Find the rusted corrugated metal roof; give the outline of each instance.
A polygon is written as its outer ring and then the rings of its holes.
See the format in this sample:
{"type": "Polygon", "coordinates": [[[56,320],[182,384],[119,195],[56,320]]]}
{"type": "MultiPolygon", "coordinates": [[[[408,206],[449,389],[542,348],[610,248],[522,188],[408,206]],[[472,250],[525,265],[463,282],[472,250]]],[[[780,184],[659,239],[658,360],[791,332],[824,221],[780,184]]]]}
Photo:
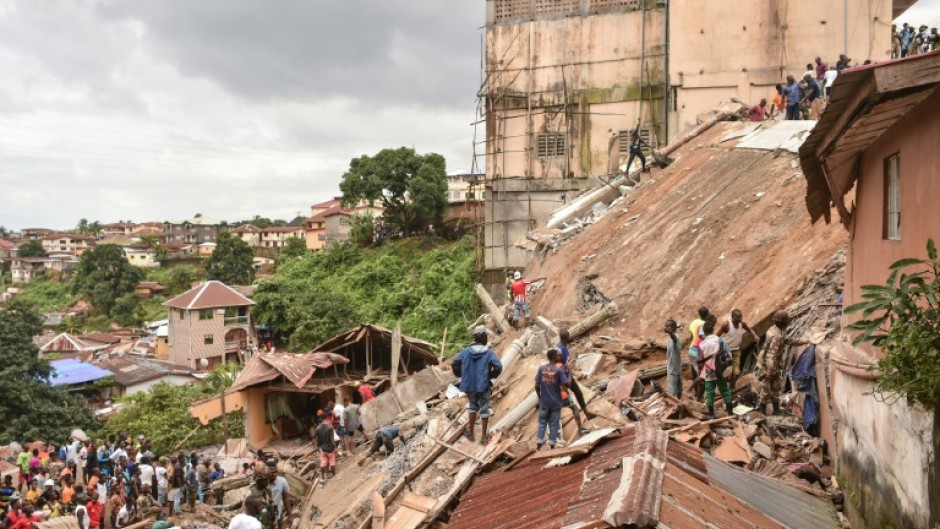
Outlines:
{"type": "Polygon", "coordinates": [[[665,529],[691,529],[720,527],[724,529],[835,529],[840,527],[832,505],[773,480],[726,464],[707,455],[699,447],[671,440],[664,442],[652,430],[646,433],[639,427],[624,430],[622,436],[601,442],[587,457],[564,467],[546,468],[538,461],[530,461],[508,472],[495,471],[478,479],[461,501],[448,524],[448,529],[479,529],[493,527],[513,529],[577,527],[605,527],[604,513],[622,482],[624,461],[634,461],[634,479],[628,480],[620,507],[630,519],[624,522],[665,529]],[[653,470],[663,462],[663,474],[657,478],[653,470]]]}
{"type": "Polygon", "coordinates": [[[305,354],[281,353],[273,354],[256,354],[251,358],[246,366],[241,372],[233,385],[228,391],[235,391],[262,383],[271,381],[283,376],[298,388],[304,387],[317,370],[348,363],[350,361],[341,355],[333,353],[309,353],[305,354]]]}

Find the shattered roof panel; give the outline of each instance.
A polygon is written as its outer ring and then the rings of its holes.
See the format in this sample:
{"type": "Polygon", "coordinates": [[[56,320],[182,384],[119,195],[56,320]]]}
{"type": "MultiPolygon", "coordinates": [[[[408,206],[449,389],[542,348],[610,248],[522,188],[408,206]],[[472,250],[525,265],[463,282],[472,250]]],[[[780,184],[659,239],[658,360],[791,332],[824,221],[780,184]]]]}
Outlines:
{"type": "Polygon", "coordinates": [[[341,355],[330,353],[309,353],[301,355],[290,353],[277,353],[273,354],[257,354],[252,356],[245,368],[240,372],[235,382],[228,391],[235,391],[273,380],[282,375],[298,388],[302,388],[310,379],[318,369],[325,369],[334,365],[346,364],[350,361],[341,355]]]}
{"type": "MultiPolygon", "coordinates": [[[[390,342],[393,330],[372,324],[362,324],[350,330],[337,335],[314,348],[309,352],[334,352],[364,340],[368,333],[373,339],[379,338],[390,342]]],[[[436,352],[437,346],[429,342],[402,334],[401,338],[402,342],[402,354],[404,354],[406,347],[410,347],[411,353],[418,353],[429,363],[435,364],[439,362],[436,352]]]]}

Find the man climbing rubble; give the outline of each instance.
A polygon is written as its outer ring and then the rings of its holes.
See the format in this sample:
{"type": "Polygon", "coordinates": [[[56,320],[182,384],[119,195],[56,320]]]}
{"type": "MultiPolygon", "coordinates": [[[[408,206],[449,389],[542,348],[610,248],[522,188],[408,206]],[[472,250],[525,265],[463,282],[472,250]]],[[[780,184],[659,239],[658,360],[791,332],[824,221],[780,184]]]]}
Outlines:
{"type": "Polygon", "coordinates": [[[320,469],[322,478],[326,480],[328,472],[335,477],[337,441],[337,436],[330,419],[331,414],[327,413],[320,416],[320,425],[316,428],[315,433],[320,456],[320,469]]]}
{"type": "Polygon", "coordinates": [[[733,309],[730,316],[722,324],[717,333],[720,338],[727,334],[726,340],[731,350],[732,356],[732,371],[730,380],[733,386],[740,374],[741,364],[741,345],[745,331],[751,334],[755,341],[755,343],[759,343],[759,338],[755,331],[744,321],[742,312],[738,309],[733,309]]]}
{"type": "MultiPolygon", "coordinates": [[[[587,408],[583,393],[577,381],[571,372],[570,365],[570,351],[568,346],[570,343],[570,335],[567,328],[559,330],[559,342],[555,347],[560,351],[561,357],[561,364],[565,372],[569,379],[569,388],[585,416],[585,420],[591,420],[594,416],[587,408]]],[[[582,430],[578,409],[574,407],[574,403],[571,401],[570,406],[575,415],[580,430],[582,430]]]]}
{"type": "Polygon", "coordinates": [[[487,346],[488,336],[486,328],[482,326],[474,328],[472,345],[462,350],[452,362],[452,372],[461,379],[459,389],[468,395],[468,407],[469,419],[464,432],[468,439],[474,440],[474,431],[477,414],[481,417],[481,443],[485,444],[488,440],[488,425],[492,412],[490,405],[492,389],[491,379],[495,379],[501,374],[503,366],[494,352],[487,346]]]}
{"type": "Polygon", "coordinates": [[[759,354],[757,361],[757,373],[760,384],[759,397],[759,408],[762,412],[766,412],[766,407],[768,403],[772,404],[774,414],[779,414],[779,401],[781,381],[781,375],[779,363],[783,355],[785,343],[784,331],[789,323],[789,314],[783,310],[778,310],[773,317],[774,324],[766,333],[764,346],[759,354]]]}
{"type": "Polygon", "coordinates": [[[531,311],[527,299],[527,285],[546,279],[544,278],[539,278],[532,280],[524,279],[519,271],[514,272],[514,280],[509,287],[513,302],[513,324],[518,328],[524,328],[531,317],[531,311]]]}
{"type": "Polygon", "coordinates": [[[723,372],[730,362],[731,354],[730,349],[726,341],[716,335],[714,330],[718,319],[713,315],[709,315],[702,327],[704,336],[700,345],[700,375],[704,381],[706,404],[708,408],[709,419],[714,419],[715,415],[714,407],[716,386],[721,393],[727,412],[729,416],[733,414],[732,395],[723,372]]]}
{"type": "Polygon", "coordinates": [[[630,152],[626,166],[626,172],[628,175],[634,159],[638,157],[641,162],[641,172],[649,172],[645,156],[643,153],[642,148],[644,147],[651,148],[644,140],[643,142],[640,131],[641,125],[638,119],[636,127],[631,133],[630,142],[630,152]]]}
{"type": "Polygon", "coordinates": [[[271,479],[271,472],[266,464],[260,464],[256,466],[254,477],[255,483],[250,487],[248,498],[256,497],[260,504],[258,510],[257,518],[264,529],[274,529],[276,510],[274,505],[270,487],[271,479]]]}
{"type": "Polygon", "coordinates": [[[664,324],[664,331],[667,335],[666,357],[667,363],[667,391],[673,396],[680,399],[682,395],[682,360],[681,356],[682,348],[682,343],[677,332],[677,322],[671,318],[664,324]]]}
{"type": "Polygon", "coordinates": [[[400,438],[402,443],[406,442],[399,427],[394,425],[388,425],[379,429],[376,433],[371,447],[367,455],[358,461],[357,465],[362,466],[368,460],[372,458],[384,447],[386,452],[386,456],[391,455],[394,451],[394,438],[400,438]]]}

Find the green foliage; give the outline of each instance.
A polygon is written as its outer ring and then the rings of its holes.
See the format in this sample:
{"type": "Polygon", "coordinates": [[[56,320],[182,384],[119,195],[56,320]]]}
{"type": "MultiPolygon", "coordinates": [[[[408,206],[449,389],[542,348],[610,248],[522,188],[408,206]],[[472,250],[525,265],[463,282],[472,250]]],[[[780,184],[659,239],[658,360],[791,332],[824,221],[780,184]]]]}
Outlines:
{"type": "Polygon", "coordinates": [[[133,292],[143,276],[143,272],[138,268],[130,264],[125,257],[121,248],[112,244],[103,244],[83,253],[78,266],[75,271],[71,288],[72,292],[86,297],[98,312],[109,314],[118,299],[127,294],[133,292]]]}
{"type": "Polygon", "coordinates": [[[110,314],[117,324],[126,327],[130,327],[138,325],[143,321],[139,312],[139,307],[142,300],[141,296],[135,292],[129,292],[116,299],[112,308],[110,314]]]}
{"type": "Polygon", "coordinates": [[[65,439],[73,428],[82,428],[92,432],[95,428],[96,423],[89,409],[75,396],[69,394],[64,387],[54,388],[48,384],[52,369],[49,364],[38,357],[38,349],[31,339],[41,331],[41,318],[30,305],[15,298],[0,313],[0,349],[3,353],[3,361],[0,365],[0,387],[5,387],[4,398],[0,400],[0,443],[31,441],[36,439],[51,440],[65,439]]]}
{"type": "Polygon", "coordinates": [[[88,318],[85,322],[85,328],[86,332],[106,332],[110,330],[108,315],[100,314],[88,318]]]}
{"type": "Polygon", "coordinates": [[[24,285],[17,285],[22,288],[22,292],[18,295],[16,299],[29,303],[40,313],[48,312],[65,308],[75,302],[76,298],[70,293],[68,285],[55,281],[46,276],[39,276],[29,283],[24,285]]]}
{"type": "Polygon", "coordinates": [[[222,232],[217,239],[215,249],[206,264],[209,279],[221,281],[226,284],[241,285],[251,284],[254,273],[252,265],[253,255],[251,247],[244,241],[228,232],[222,232]]]}
{"type": "Polygon", "coordinates": [[[137,311],[136,313],[140,322],[150,322],[165,319],[167,318],[167,307],[163,306],[165,298],[159,296],[149,299],[142,299],[137,307],[137,311]]]}
{"type": "Polygon", "coordinates": [[[380,200],[386,209],[383,214],[383,220],[391,226],[401,229],[406,235],[415,232],[440,219],[447,206],[446,162],[443,156],[435,153],[420,156],[411,148],[402,147],[397,149],[384,149],[372,157],[364,155],[351,160],[349,169],[343,176],[340,185],[344,204],[353,205],[362,200],[370,202],[380,200]]]}
{"type": "Polygon", "coordinates": [[[880,348],[884,355],[877,365],[882,374],[875,387],[875,393],[888,398],[903,397],[909,405],[919,404],[929,409],[940,409],[940,286],[940,262],[933,239],[927,242],[927,259],[908,258],[897,261],[889,267],[890,273],[885,285],[863,285],[861,289],[863,301],[846,308],[846,313],[862,313],[862,318],[847,328],[861,332],[853,342],[857,345],[866,341],[880,348]]]}
{"type": "Polygon", "coordinates": [[[278,331],[289,336],[289,350],[301,352],[358,323],[368,322],[392,328],[400,320],[405,334],[440,344],[444,329],[448,327],[449,342],[457,343],[474,316],[474,255],[472,239],[466,238],[454,243],[431,242],[426,239],[409,239],[393,242],[377,249],[365,249],[343,245],[332,245],[320,252],[311,252],[302,259],[282,263],[273,278],[260,280],[255,292],[253,312],[257,321],[275,326],[278,331]]]}
{"type": "MultiPolygon", "coordinates": [[[[102,432],[106,435],[116,435],[122,432],[141,433],[153,442],[155,453],[165,453],[170,451],[198,425],[198,421],[190,416],[188,409],[195,401],[218,395],[206,388],[195,386],[174,386],[164,381],[151,387],[149,391],[136,393],[121,400],[126,405],[109,419],[102,432]]],[[[211,422],[209,426],[201,428],[188,442],[188,446],[195,447],[223,442],[223,430],[220,418],[211,422]]],[[[239,436],[244,430],[242,413],[229,413],[227,418],[230,435],[239,436]]]]}
{"type": "Polygon", "coordinates": [[[31,240],[19,246],[17,255],[20,257],[46,257],[47,253],[43,248],[41,242],[37,240],[31,240]]]}
{"type": "Polygon", "coordinates": [[[286,226],[288,222],[282,219],[272,219],[255,215],[251,220],[243,220],[231,223],[232,226],[237,227],[241,226],[245,224],[250,224],[258,228],[265,229],[271,227],[281,227],[286,226]]]}
{"type": "Polygon", "coordinates": [[[304,256],[308,251],[306,245],[306,241],[302,238],[293,237],[288,238],[280,254],[280,257],[287,258],[295,258],[304,256]]]}
{"type": "Polygon", "coordinates": [[[234,383],[242,369],[241,365],[232,362],[228,362],[215,368],[209,375],[204,382],[204,392],[211,394],[218,394],[224,389],[231,387],[234,383]]]}
{"type": "Polygon", "coordinates": [[[363,215],[356,215],[351,218],[350,239],[353,243],[361,247],[368,247],[373,244],[375,235],[375,218],[370,212],[363,215]]]}
{"type": "Polygon", "coordinates": [[[206,274],[204,270],[191,264],[181,264],[176,266],[147,269],[146,276],[146,280],[159,283],[167,287],[168,291],[168,296],[175,296],[192,288],[192,283],[206,278],[206,274]]]}

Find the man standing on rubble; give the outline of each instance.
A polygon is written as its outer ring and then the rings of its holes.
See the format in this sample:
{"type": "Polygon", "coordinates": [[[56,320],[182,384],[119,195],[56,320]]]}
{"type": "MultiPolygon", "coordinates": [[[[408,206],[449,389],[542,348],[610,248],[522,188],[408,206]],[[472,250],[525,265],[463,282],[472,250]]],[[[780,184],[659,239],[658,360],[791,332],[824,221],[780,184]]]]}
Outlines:
{"type": "Polygon", "coordinates": [[[800,107],[801,97],[800,86],[795,80],[794,75],[787,75],[787,84],[782,88],[783,94],[786,98],[787,107],[786,118],[788,120],[800,120],[800,107]]]}
{"type": "Polygon", "coordinates": [[[715,328],[718,319],[713,315],[709,315],[702,328],[705,336],[700,345],[701,350],[700,354],[701,376],[704,380],[706,404],[708,408],[709,419],[714,419],[715,414],[714,409],[715,393],[716,385],[720,392],[725,403],[726,411],[730,417],[733,413],[732,398],[730,389],[723,373],[723,366],[719,360],[719,355],[723,352],[730,357],[730,349],[726,341],[715,335],[715,328]]]}
{"type": "Polygon", "coordinates": [[[262,502],[260,497],[256,496],[248,496],[244,501],[244,512],[233,517],[229,523],[228,529],[262,529],[262,525],[259,520],[261,513],[262,502]]]}
{"type": "Polygon", "coordinates": [[[759,394],[759,406],[762,412],[766,412],[766,407],[768,403],[772,404],[774,414],[779,414],[779,398],[781,382],[781,376],[779,363],[783,355],[785,343],[784,332],[789,322],[789,314],[783,310],[778,310],[773,317],[774,324],[766,333],[764,346],[759,354],[757,361],[757,369],[758,379],[761,384],[759,394]]]}
{"type": "Polygon", "coordinates": [[[704,391],[702,382],[699,377],[698,366],[698,362],[700,351],[700,343],[704,335],[702,333],[702,326],[710,314],[709,308],[702,306],[698,310],[699,318],[691,322],[689,328],[691,336],[689,354],[690,360],[691,378],[693,382],[692,390],[693,390],[696,400],[700,401],[704,391]]]}
{"type": "Polygon", "coordinates": [[[518,328],[524,328],[528,320],[531,316],[530,306],[527,302],[527,295],[526,290],[528,285],[532,283],[544,280],[546,278],[540,278],[533,280],[528,280],[523,278],[521,272],[517,271],[514,274],[514,282],[509,286],[513,301],[513,323],[518,328]]]}
{"type": "Polygon", "coordinates": [[[567,386],[569,382],[564,370],[557,365],[560,361],[560,352],[553,347],[547,351],[548,363],[540,366],[535,375],[535,390],[539,400],[539,408],[536,450],[540,450],[545,441],[545,431],[547,426],[549,430],[548,444],[550,449],[554,448],[557,440],[560,428],[560,411],[563,406],[562,392],[567,390],[567,386]]]}
{"type": "MultiPolygon", "coordinates": [[[[561,357],[561,363],[570,382],[569,387],[581,409],[584,413],[586,420],[590,420],[595,416],[587,410],[587,405],[582,391],[575,378],[571,373],[570,364],[570,351],[568,346],[570,343],[570,335],[568,329],[564,328],[559,331],[559,342],[556,347],[560,351],[561,357]]],[[[576,409],[572,407],[577,419],[578,413],[576,409]]],[[[579,420],[579,430],[581,424],[579,420]]]]}
{"type": "Polygon", "coordinates": [[[468,439],[474,441],[474,429],[477,415],[481,416],[481,443],[485,444],[488,439],[488,423],[492,413],[490,403],[492,388],[491,379],[495,379],[501,374],[503,366],[494,352],[487,346],[488,336],[486,328],[478,325],[473,332],[473,344],[460,352],[454,359],[452,363],[452,372],[461,379],[459,389],[468,395],[468,407],[469,419],[464,432],[468,439]]]}
{"type": "Polygon", "coordinates": [[[682,394],[682,383],[681,379],[682,369],[682,357],[681,359],[682,345],[681,340],[677,333],[677,324],[675,320],[671,319],[665,322],[664,331],[667,335],[666,355],[667,363],[667,389],[671,395],[677,398],[681,398],[682,394]]]}
{"type": "Polygon", "coordinates": [[[337,446],[335,430],[333,428],[330,419],[330,414],[324,414],[318,418],[322,421],[315,431],[315,436],[317,441],[320,457],[320,462],[321,478],[326,479],[327,472],[331,472],[331,476],[335,475],[336,459],[336,450],[337,446]]]}
{"type": "Polygon", "coordinates": [[[732,386],[736,382],[740,372],[740,363],[741,345],[745,331],[751,334],[755,341],[755,343],[759,343],[759,337],[747,323],[743,321],[743,313],[738,309],[733,309],[730,316],[722,324],[717,333],[720,338],[727,334],[726,340],[732,352],[732,371],[731,378],[732,386]]]}
{"type": "Polygon", "coordinates": [[[626,173],[629,174],[632,163],[636,156],[640,159],[642,167],[641,172],[649,172],[646,161],[645,155],[643,154],[642,147],[650,148],[650,146],[643,141],[640,132],[640,121],[638,120],[637,125],[631,133],[630,144],[630,152],[626,166],[626,173]]]}

